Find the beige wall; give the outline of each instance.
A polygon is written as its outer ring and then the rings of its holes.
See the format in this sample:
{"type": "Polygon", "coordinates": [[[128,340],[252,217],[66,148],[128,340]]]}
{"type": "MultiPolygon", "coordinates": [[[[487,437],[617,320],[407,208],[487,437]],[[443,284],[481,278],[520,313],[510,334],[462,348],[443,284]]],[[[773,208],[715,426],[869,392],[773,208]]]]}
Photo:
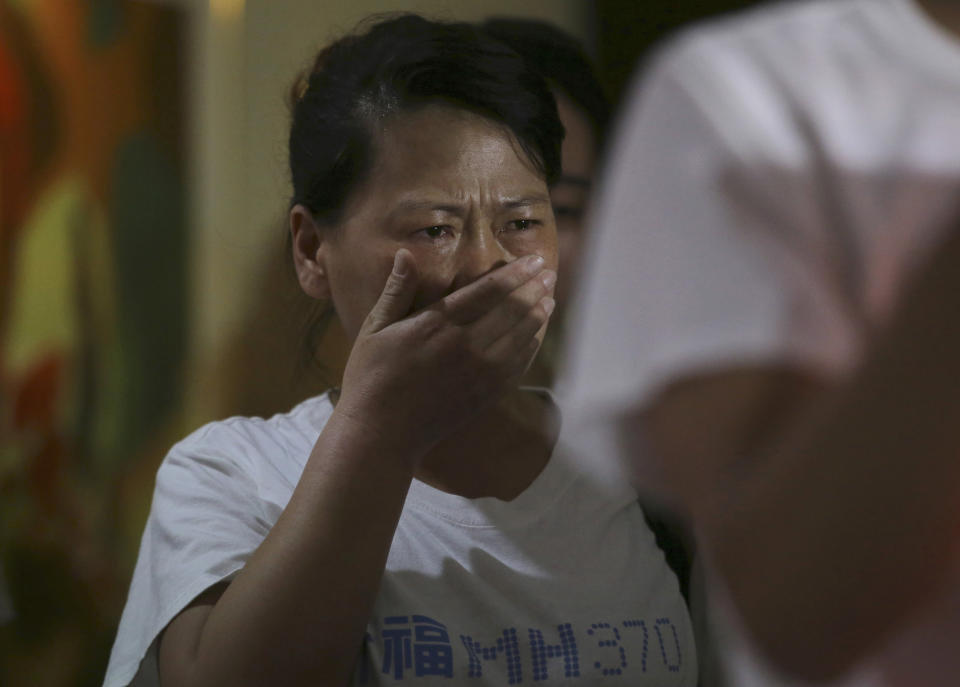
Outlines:
{"type": "Polygon", "coordinates": [[[256,273],[272,242],[282,240],[282,220],[289,193],[285,163],[285,143],[287,124],[286,93],[296,74],[325,42],[351,29],[362,18],[374,12],[410,10],[442,18],[476,20],[495,14],[522,15],[547,19],[586,41],[589,0],[435,0],[257,0],[180,0],[193,14],[191,67],[194,159],[191,186],[194,192],[193,312],[194,362],[189,384],[206,386],[187,390],[194,405],[189,415],[206,420],[205,399],[215,396],[214,380],[203,374],[237,326],[256,285],[256,273]]]}

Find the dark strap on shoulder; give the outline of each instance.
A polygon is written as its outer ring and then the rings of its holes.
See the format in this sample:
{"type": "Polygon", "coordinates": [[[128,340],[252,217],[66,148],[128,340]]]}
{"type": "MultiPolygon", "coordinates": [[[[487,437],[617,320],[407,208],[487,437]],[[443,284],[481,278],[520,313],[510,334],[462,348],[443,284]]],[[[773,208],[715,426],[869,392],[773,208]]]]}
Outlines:
{"type": "Polygon", "coordinates": [[[666,510],[641,503],[641,507],[648,525],[655,535],[656,543],[663,552],[666,561],[677,577],[681,593],[686,603],[690,615],[697,648],[698,664],[698,687],[725,687],[727,681],[720,660],[708,617],[707,600],[703,570],[697,561],[694,540],[688,527],[675,515],[666,510]]]}
{"type": "Polygon", "coordinates": [[[693,553],[691,541],[686,529],[676,517],[641,502],[641,507],[648,525],[653,532],[658,546],[664,553],[666,561],[677,577],[681,593],[689,608],[690,605],[690,584],[693,553]]]}

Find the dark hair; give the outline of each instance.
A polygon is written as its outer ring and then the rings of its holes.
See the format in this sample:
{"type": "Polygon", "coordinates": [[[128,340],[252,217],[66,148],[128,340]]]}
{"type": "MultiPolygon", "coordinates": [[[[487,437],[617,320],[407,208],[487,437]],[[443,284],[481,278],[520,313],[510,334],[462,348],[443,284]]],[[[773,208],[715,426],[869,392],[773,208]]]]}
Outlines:
{"type": "Polygon", "coordinates": [[[539,20],[497,17],[488,20],[482,24],[482,29],[517,52],[557,90],[566,96],[585,113],[590,123],[598,149],[603,146],[611,115],[610,102],[591,62],[579,41],[572,36],[551,24],[539,20]]]}
{"type": "Polygon", "coordinates": [[[409,14],[379,20],[365,31],[338,40],[318,53],[307,79],[301,79],[293,93],[293,118],[289,141],[289,159],[293,188],[292,204],[303,204],[323,224],[336,224],[349,195],[363,182],[372,164],[375,125],[393,115],[439,102],[470,110],[507,127],[533,165],[550,185],[559,177],[563,131],[551,91],[542,77],[518,54],[476,27],[465,23],[440,23],[409,14]]]}

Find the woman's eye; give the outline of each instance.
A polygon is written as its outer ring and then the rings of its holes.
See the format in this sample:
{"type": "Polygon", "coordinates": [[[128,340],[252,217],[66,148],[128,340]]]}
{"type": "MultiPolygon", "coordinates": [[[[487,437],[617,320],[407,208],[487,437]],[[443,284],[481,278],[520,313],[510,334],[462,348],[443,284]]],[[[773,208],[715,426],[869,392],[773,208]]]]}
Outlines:
{"type": "Polygon", "coordinates": [[[450,231],[448,227],[439,225],[434,225],[420,230],[426,237],[435,240],[443,238],[448,235],[449,235],[450,231]]]}
{"type": "Polygon", "coordinates": [[[509,230],[516,231],[525,231],[532,228],[540,222],[532,219],[518,219],[508,222],[507,227],[509,230]]]}

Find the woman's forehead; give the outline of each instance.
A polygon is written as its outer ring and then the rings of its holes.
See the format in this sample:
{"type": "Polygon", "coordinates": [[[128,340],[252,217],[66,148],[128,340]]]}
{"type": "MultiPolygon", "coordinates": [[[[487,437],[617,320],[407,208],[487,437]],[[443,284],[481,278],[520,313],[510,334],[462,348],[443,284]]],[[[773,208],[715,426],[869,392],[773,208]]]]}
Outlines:
{"type": "Polygon", "coordinates": [[[519,145],[506,127],[469,111],[443,106],[432,106],[396,116],[385,125],[376,140],[374,163],[369,176],[348,202],[345,215],[353,220],[380,221],[421,213],[434,212],[464,215],[472,208],[482,207],[484,212],[497,213],[514,209],[539,211],[551,202],[546,182],[541,173],[532,165],[519,145]]]}
{"type": "Polygon", "coordinates": [[[444,180],[456,184],[472,178],[499,177],[501,181],[510,185],[520,182],[536,185],[543,183],[542,176],[528,158],[523,149],[507,127],[468,110],[442,105],[431,105],[409,112],[399,113],[386,121],[376,137],[373,171],[375,176],[413,183],[431,178],[445,186],[444,180]]]}

